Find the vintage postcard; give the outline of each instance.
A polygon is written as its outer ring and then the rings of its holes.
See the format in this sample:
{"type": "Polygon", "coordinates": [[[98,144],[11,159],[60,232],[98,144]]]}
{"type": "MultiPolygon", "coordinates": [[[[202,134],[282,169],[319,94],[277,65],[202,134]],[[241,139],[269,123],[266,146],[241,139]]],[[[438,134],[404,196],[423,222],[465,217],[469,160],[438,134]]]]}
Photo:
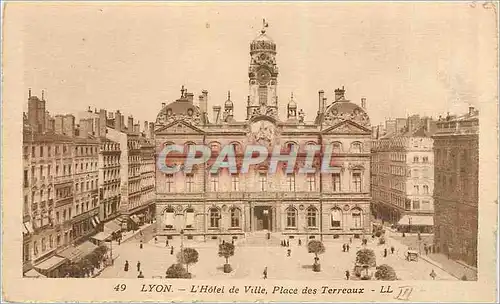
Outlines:
{"type": "Polygon", "coordinates": [[[494,302],[497,296],[498,152],[498,119],[497,2],[290,2],[268,3],[232,2],[8,2],[3,5],[2,162],[2,298],[8,302],[390,302],[494,302]]]}

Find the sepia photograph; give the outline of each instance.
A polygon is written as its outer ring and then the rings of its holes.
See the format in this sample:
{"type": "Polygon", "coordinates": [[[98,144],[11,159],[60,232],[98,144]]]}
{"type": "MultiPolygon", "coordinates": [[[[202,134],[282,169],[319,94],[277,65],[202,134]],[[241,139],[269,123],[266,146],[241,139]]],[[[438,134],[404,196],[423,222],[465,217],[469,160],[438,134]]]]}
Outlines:
{"type": "Polygon", "coordinates": [[[3,298],[9,301],[107,301],[155,299],[159,301],[303,301],[339,302],[373,301],[493,301],[497,297],[498,131],[497,2],[406,3],[306,2],[261,3],[141,2],[83,2],[9,3],[3,5],[3,179],[3,298]],[[37,290],[29,295],[22,292],[23,287],[37,290]]]}

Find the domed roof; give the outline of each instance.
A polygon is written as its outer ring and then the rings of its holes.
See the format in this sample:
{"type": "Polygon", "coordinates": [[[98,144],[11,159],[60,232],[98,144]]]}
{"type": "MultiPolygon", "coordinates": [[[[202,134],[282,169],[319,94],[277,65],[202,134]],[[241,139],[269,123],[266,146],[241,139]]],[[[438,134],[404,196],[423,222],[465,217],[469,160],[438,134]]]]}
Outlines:
{"type": "Polygon", "coordinates": [[[163,104],[162,108],[159,112],[157,116],[157,123],[165,123],[179,119],[194,120],[198,120],[200,116],[200,111],[198,107],[194,105],[192,100],[188,97],[193,95],[192,94],[188,94],[186,90],[182,90],[181,98],[171,103],[167,104],[163,104]]]}
{"type": "Polygon", "coordinates": [[[260,35],[251,42],[250,47],[251,53],[256,52],[265,51],[275,53],[276,51],[276,45],[274,41],[266,34],[266,29],[268,26],[267,22],[263,19],[263,27],[261,31],[260,35]]]}
{"type": "Polygon", "coordinates": [[[330,105],[327,108],[324,115],[324,123],[328,125],[335,125],[340,122],[348,120],[367,128],[371,126],[370,122],[369,117],[364,108],[346,99],[344,95],[345,91],[343,88],[335,90],[335,101],[330,105]]]}

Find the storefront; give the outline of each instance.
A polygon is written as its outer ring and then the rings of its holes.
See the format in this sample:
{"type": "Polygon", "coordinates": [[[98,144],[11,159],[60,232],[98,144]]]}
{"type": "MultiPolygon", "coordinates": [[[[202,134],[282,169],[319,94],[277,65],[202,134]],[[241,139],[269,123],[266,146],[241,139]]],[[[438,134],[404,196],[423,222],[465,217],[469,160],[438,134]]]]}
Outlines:
{"type": "Polygon", "coordinates": [[[404,215],[398,222],[397,228],[399,232],[414,233],[433,233],[434,223],[432,215],[404,215]]]}

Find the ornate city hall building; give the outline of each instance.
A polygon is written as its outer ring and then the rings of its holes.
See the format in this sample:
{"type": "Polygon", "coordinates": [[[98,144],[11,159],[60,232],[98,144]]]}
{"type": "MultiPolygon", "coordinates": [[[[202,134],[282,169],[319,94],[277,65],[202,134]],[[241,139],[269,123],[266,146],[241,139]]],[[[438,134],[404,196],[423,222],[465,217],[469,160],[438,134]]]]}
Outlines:
{"type": "MultiPolygon", "coordinates": [[[[181,171],[173,174],[168,174],[156,168],[157,222],[159,235],[175,238],[182,234],[188,239],[203,240],[222,238],[239,238],[246,237],[258,231],[266,231],[292,238],[331,239],[341,236],[359,237],[370,232],[370,152],[371,124],[365,109],[365,99],[358,105],[346,99],[344,88],[336,89],[333,102],[328,102],[323,91],[311,99],[318,100],[319,109],[314,121],[305,121],[305,115],[292,95],[286,105],[280,104],[278,98],[278,79],[277,50],[275,42],[267,35],[265,26],[259,36],[250,43],[250,63],[248,73],[249,94],[246,103],[246,118],[243,122],[234,119],[235,106],[243,106],[242,102],[233,103],[229,93],[223,107],[213,106],[210,116],[208,110],[208,91],[203,91],[195,104],[194,95],[182,87],[180,98],[174,102],[162,104],[155,125],[155,142],[157,159],[165,145],[183,145],[187,150],[190,145],[205,145],[211,148],[212,157],[217,156],[224,146],[232,144],[236,152],[238,169],[241,165],[246,145],[265,145],[271,150],[278,145],[282,148],[282,154],[287,154],[292,149],[299,149],[296,169],[303,167],[307,148],[310,144],[324,146],[317,154],[320,158],[326,145],[333,145],[332,172],[320,174],[320,161],[314,161],[315,173],[287,173],[285,163],[274,173],[269,172],[269,159],[261,164],[251,166],[249,172],[233,174],[224,168],[215,173],[210,172],[208,164],[198,165],[189,173],[181,171]],[[278,110],[282,105],[287,107],[287,117],[279,117],[278,110]]],[[[182,163],[183,155],[172,161],[182,163]]]]}

